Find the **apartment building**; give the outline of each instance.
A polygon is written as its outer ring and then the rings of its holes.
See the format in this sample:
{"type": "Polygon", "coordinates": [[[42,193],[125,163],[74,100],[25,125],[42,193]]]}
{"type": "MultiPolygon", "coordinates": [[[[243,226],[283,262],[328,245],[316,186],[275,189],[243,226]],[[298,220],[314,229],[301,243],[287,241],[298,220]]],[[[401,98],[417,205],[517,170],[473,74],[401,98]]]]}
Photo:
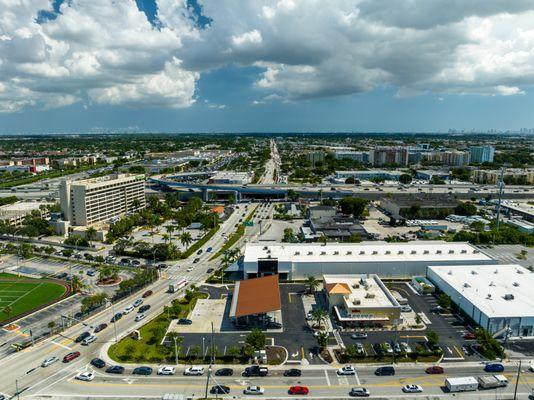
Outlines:
{"type": "Polygon", "coordinates": [[[375,166],[391,165],[394,164],[404,166],[408,164],[408,149],[404,147],[378,147],[371,151],[370,156],[370,162],[375,166]]]}
{"type": "Polygon", "coordinates": [[[470,148],[470,162],[475,163],[483,163],[487,162],[491,163],[494,159],[495,148],[491,146],[475,146],[470,148]]]}
{"type": "MultiPolygon", "coordinates": [[[[504,173],[503,179],[505,183],[510,184],[517,184],[521,185],[532,184],[534,183],[534,169],[506,169],[504,173]]],[[[475,183],[486,184],[494,184],[498,183],[500,178],[501,172],[500,170],[473,170],[472,173],[472,179],[475,183]]]]}
{"type": "Polygon", "coordinates": [[[146,203],[145,194],[145,175],[113,174],[108,176],[77,181],[63,181],[60,186],[60,200],[61,210],[65,219],[69,221],[74,226],[85,226],[116,218],[128,212],[132,212],[145,207],[146,203]]]}

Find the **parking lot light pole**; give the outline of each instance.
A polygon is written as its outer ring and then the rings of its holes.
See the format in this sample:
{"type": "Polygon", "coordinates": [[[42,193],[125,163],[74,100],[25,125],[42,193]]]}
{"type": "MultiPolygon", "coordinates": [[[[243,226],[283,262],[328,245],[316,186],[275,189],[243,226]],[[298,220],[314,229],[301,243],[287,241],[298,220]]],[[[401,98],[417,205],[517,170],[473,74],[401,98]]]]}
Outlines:
{"type": "Polygon", "coordinates": [[[175,357],[175,364],[178,365],[178,360],[177,343],[177,337],[175,336],[173,336],[174,343],[175,357]]]}

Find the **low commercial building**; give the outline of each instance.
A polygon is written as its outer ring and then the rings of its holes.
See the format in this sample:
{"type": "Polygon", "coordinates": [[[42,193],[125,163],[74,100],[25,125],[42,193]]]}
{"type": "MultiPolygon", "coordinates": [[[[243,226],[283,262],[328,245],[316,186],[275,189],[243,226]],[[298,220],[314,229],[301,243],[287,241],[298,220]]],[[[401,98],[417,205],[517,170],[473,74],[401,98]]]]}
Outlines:
{"type": "Polygon", "coordinates": [[[416,194],[398,195],[393,198],[389,198],[385,197],[380,199],[380,207],[390,215],[395,221],[409,219],[430,219],[443,217],[453,212],[458,203],[454,197],[445,195],[439,197],[426,194],[420,193],[416,194]]]}
{"type": "Polygon", "coordinates": [[[497,264],[496,260],[468,243],[458,242],[430,241],[416,241],[404,243],[390,243],[379,241],[371,241],[358,243],[329,243],[325,244],[311,243],[280,243],[276,242],[246,243],[242,264],[244,279],[279,274],[281,279],[295,280],[304,279],[309,276],[319,277],[332,274],[376,274],[383,278],[409,278],[413,276],[426,274],[426,269],[429,265],[470,264],[497,264]]]}
{"type": "Polygon", "coordinates": [[[246,184],[251,183],[254,177],[254,172],[246,172],[224,171],[219,171],[213,176],[208,180],[208,183],[213,184],[246,184]]]}
{"type": "Polygon", "coordinates": [[[502,207],[503,212],[509,216],[517,216],[521,217],[530,222],[534,222],[534,206],[526,202],[521,203],[507,200],[503,200],[501,204],[501,209],[502,207]]]}
{"type": "Polygon", "coordinates": [[[429,181],[434,177],[445,180],[448,180],[450,175],[448,171],[430,170],[417,170],[416,175],[416,179],[428,180],[429,181]]]}
{"type": "Polygon", "coordinates": [[[281,310],[281,303],[278,274],[236,282],[232,298],[229,314],[236,324],[264,323],[273,320],[273,313],[281,310]]]}
{"type": "Polygon", "coordinates": [[[532,292],[534,285],[534,274],[522,266],[511,264],[506,265],[471,265],[429,266],[427,270],[427,277],[471,318],[479,325],[496,337],[503,336],[507,334],[512,337],[534,337],[534,299],[532,292]]]}
{"type": "Polygon", "coordinates": [[[510,219],[505,221],[507,224],[515,227],[521,232],[529,234],[534,233],[534,223],[525,220],[517,219],[510,219]]]}
{"type": "Polygon", "coordinates": [[[124,214],[142,209],[146,206],[145,191],[145,175],[119,174],[113,174],[108,176],[76,181],[62,181],[59,189],[61,209],[64,219],[70,221],[72,226],[84,226],[117,218],[124,214]]]}
{"type": "Polygon", "coordinates": [[[376,274],[369,275],[323,275],[323,286],[327,299],[330,312],[334,315],[334,317],[342,326],[347,327],[381,326],[398,324],[400,320],[401,306],[376,274]]]}
{"type": "Polygon", "coordinates": [[[348,178],[353,178],[360,181],[365,180],[379,179],[388,180],[398,181],[400,177],[403,173],[399,171],[377,170],[357,170],[353,171],[335,171],[335,178],[344,180],[348,178]]]}
{"type": "MultiPolygon", "coordinates": [[[[503,175],[503,179],[505,183],[509,184],[526,185],[534,183],[534,169],[506,169],[503,175]]],[[[471,174],[471,178],[475,183],[486,184],[496,184],[499,182],[501,174],[501,170],[474,170],[471,174]]]]}
{"type": "Polygon", "coordinates": [[[24,219],[28,216],[33,214],[43,218],[48,218],[50,215],[48,208],[42,206],[52,205],[52,203],[35,202],[24,202],[20,201],[15,203],[2,206],[0,206],[0,221],[6,224],[14,226],[19,226],[23,225],[24,219]]]}

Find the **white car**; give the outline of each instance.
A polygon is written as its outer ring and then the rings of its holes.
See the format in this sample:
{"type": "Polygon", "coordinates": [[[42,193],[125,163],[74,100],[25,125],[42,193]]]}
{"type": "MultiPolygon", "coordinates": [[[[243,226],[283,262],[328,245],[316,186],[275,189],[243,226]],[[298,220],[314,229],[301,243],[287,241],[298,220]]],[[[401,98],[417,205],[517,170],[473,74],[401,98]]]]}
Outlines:
{"type": "Polygon", "coordinates": [[[412,349],[411,348],[407,342],[401,342],[400,345],[406,353],[412,353],[412,349]]]}
{"type": "Polygon", "coordinates": [[[257,386],[249,386],[243,390],[243,394],[248,395],[263,395],[265,391],[264,388],[257,386]]]}
{"type": "Polygon", "coordinates": [[[85,371],[80,373],[75,376],[75,379],[83,381],[91,381],[93,380],[95,376],[93,372],[87,371],[85,371]]]}
{"type": "Polygon", "coordinates": [[[169,366],[166,366],[159,368],[157,372],[158,375],[174,375],[175,373],[175,367],[169,366]]]}
{"type": "Polygon", "coordinates": [[[137,322],[140,321],[146,317],[146,315],[144,314],[139,314],[135,317],[135,321],[137,322]]]}
{"type": "Polygon", "coordinates": [[[531,362],[530,360],[529,371],[534,372],[534,360],[532,360],[531,362]]]}
{"type": "Polygon", "coordinates": [[[133,303],[133,307],[137,307],[139,306],[143,303],[143,299],[138,299],[133,303]]]}
{"type": "Polygon", "coordinates": [[[412,384],[408,384],[408,385],[403,386],[402,391],[405,393],[418,393],[423,392],[423,388],[419,385],[412,384]]]}
{"type": "Polygon", "coordinates": [[[91,335],[86,338],[82,340],[81,345],[87,346],[88,345],[96,341],[97,339],[98,338],[94,335],[91,335]]]}
{"type": "Polygon", "coordinates": [[[314,338],[315,337],[319,337],[319,335],[324,334],[328,334],[328,332],[326,331],[315,330],[313,333],[314,338]]]}
{"type": "Polygon", "coordinates": [[[134,307],[133,306],[129,306],[125,308],[123,312],[124,315],[128,314],[134,310],[134,307]]]}
{"type": "Polygon", "coordinates": [[[340,375],[355,375],[356,372],[353,366],[345,366],[337,370],[337,374],[340,375]]]}
{"type": "Polygon", "coordinates": [[[193,367],[187,368],[184,372],[183,374],[185,375],[192,376],[196,376],[203,375],[204,373],[204,367],[194,366],[193,367]]]}
{"type": "Polygon", "coordinates": [[[192,272],[193,271],[193,267],[189,267],[189,269],[188,267],[186,271],[188,272],[192,272]]]}
{"type": "Polygon", "coordinates": [[[42,362],[41,367],[45,368],[46,367],[60,360],[59,359],[59,358],[54,356],[53,357],[47,358],[42,362]]]}

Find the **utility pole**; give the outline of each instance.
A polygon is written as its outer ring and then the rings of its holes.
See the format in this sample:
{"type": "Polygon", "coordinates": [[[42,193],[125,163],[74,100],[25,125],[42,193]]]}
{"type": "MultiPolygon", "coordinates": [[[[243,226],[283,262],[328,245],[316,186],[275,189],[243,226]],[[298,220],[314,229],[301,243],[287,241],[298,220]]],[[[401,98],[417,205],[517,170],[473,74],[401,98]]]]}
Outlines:
{"type": "Polygon", "coordinates": [[[517,392],[519,380],[521,369],[521,360],[519,360],[519,365],[518,367],[516,379],[514,391],[514,400],[517,400],[517,392]]]}
{"type": "Polygon", "coordinates": [[[16,392],[17,400],[19,400],[19,390],[18,383],[18,379],[16,379],[15,382],[16,388],[16,392]]]}
{"type": "Polygon", "coordinates": [[[213,322],[211,322],[211,342],[210,340],[211,351],[210,364],[209,364],[207,376],[205,388],[205,398],[208,398],[208,390],[209,382],[211,374],[212,366],[214,360],[213,359],[214,350],[213,352],[214,345],[213,340],[214,335],[213,332],[213,322]]]}
{"type": "Polygon", "coordinates": [[[174,336],[173,337],[174,342],[175,356],[175,364],[178,365],[178,360],[177,343],[177,339],[176,335],[174,336]]]}

